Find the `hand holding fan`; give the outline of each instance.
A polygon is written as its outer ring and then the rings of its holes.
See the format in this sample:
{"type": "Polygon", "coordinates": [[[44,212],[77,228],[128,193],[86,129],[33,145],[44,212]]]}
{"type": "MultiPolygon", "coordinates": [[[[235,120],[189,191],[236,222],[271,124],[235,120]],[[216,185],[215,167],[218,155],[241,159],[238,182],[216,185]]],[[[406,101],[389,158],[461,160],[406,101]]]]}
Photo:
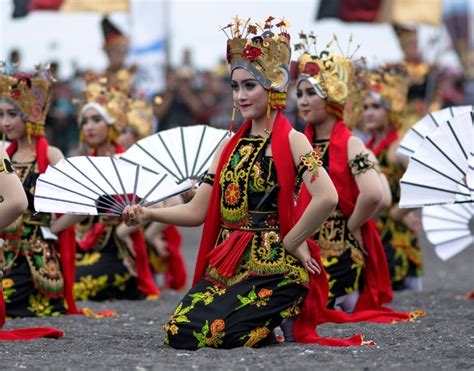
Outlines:
{"type": "Polygon", "coordinates": [[[129,148],[120,158],[133,164],[139,164],[145,168],[159,173],[166,172],[173,176],[174,180],[179,184],[187,180],[199,180],[208,169],[212,161],[213,156],[219,145],[229,134],[228,130],[218,129],[204,125],[194,125],[196,126],[180,127],[160,132],[152,135],[139,141],[129,148]]]}
{"type": "Polygon", "coordinates": [[[148,206],[166,199],[188,190],[191,186],[190,182],[184,182],[178,186],[169,175],[163,172],[157,173],[112,157],[98,157],[80,156],[60,160],[59,164],[48,166],[46,172],[39,177],[36,184],[35,197],[35,211],[42,212],[63,213],[85,215],[99,215],[120,216],[126,206],[137,204],[148,206]]]}

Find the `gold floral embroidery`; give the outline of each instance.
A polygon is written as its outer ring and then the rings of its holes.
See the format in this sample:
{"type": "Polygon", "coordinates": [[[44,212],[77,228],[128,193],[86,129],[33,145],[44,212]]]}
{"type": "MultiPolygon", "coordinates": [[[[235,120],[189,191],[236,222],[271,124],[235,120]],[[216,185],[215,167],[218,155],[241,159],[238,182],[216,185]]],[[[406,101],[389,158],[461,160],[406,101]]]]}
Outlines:
{"type": "Polygon", "coordinates": [[[224,329],[226,325],[222,319],[217,319],[209,326],[207,319],[200,333],[193,331],[194,337],[199,341],[198,348],[201,348],[207,346],[217,347],[223,343],[223,339],[225,335],[224,329]]]}
{"type": "Polygon", "coordinates": [[[125,273],[124,275],[116,274],[114,276],[114,281],[112,284],[112,286],[116,287],[121,291],[125,291],[127,282],[131,279],[131,274],[129,273],[125,273]]]}
{"type": "Polygon", "coordinates": [[[61,314],[58,312],[53,312],[53,305],[50,304],[50,298],[37,293],[38,294],[33,294],[29,296],[29,303],[28,310],[33,313],[38,317],[42,317],[51,315],[52,316],[57,316],[61,314]]]}
{"type": "Polygon", "coordinates": [[[85,253],[80,259],[76,260],[76,266],[88,266],[96,264],[100,259],[101,257],[101,253],[96,251],[89,253],[85,253]]]}
{"type": "Polygon", "coordinates": [[[11,303],[10,296],[15,294],[16,290],[16,289],[13,288],[14,284],[14,282],[12,279],[6,278],[2,281],[3,292],[3,296],[5,303],[11,303]]]}
{"type": "Polygon", "coordinates": [[[266,322],[264,326],[256,328],[251,330],[249,334],[243,336],[239,339],[243,340],[248,337],[248,338],[244,346],[248,347],[252,347],[256,344],[262,340],[267,337],[270,332],[269,328],[267,326],[269,325],[270,321],[270,320],[266,322]]]}
{"type": "Polygon", "coordinates": [[[269,302],[270,298],[274,291],[267,289],[263,288],[259,290],[258,295],[255,290],[255,285],[253,287],[247,296],[237,295],[237,297],[241,303],[235,310],[240,309],[248,305],[254,305],[259,308],[259,307],[264,306],[269,302]]]}
{"type": "Polygon", "coordinates": [[[319,172],[319,168],[323,165],[323,163],[321,159],[315,150],[313,150],[304,155],[300,156],[300,159],[309,172],[310,171],[312,175],[311,178],[311,184],[317,177],[319,172]]]}
{"type": "Polygon", "coordinates": [[[300,307],[300,305],[303,300],[301,297],[293,303],[290,307],[280,312],[280,316],[283,318],[293,318],[299,315],[301,310],[300,307]]]}
{"type": "Polygon", "coordinates": [[[232,228],[239,228],[245,225],[249,221],[248,210],[248,197],[249,179],[251,170],[254,165],[256,157],[265,145],[266,140],[262,138],[242,138],[235,148],[228,161],[221,172],[220,179],[220,186],[222,190],[221,201],[221,214],[225,225],[232,228]]]}
{"type": "Polygon", "coordinates": [[[102,275],[96,278],[93,278],[92,275],[87,275],[82,277],[81,277],[79,282],[74,283],[73,291],[75,299],[80,300],[87,300],[92,297],[94,297],[101,291],[107,287],[107,283],[108,279],[107,275],[102,275]]]}

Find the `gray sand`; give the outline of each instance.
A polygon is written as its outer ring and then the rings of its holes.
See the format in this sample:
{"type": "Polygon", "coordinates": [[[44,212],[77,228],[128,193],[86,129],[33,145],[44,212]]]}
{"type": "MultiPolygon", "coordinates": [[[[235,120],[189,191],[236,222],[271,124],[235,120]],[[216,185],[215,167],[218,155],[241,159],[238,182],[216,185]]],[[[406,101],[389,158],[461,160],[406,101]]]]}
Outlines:
{"type": "MultiPolygon", "coordinates": [[[[469,290],[474,290],[474,248],[470,248],[447,262],[440,261],[429,246],[424,251],[425,265],[424,292],[420,294],[409,292],[397,293],[391,308],[402,310],[426,309],[429,315],[414,322],[394,325],[372,324],[332,325],[319,326],[320,333],[329,336],[347,336],[361,332],[366,338],[377,341],[376,346],[342,348],[324,347],[313,345],[283,344],[257,349],[241,349],[227,350],[203,349],[196,352],[171,349],[162,345],[163,333],[161,329],[183,293],[164,292],[158,301],[89,303],[79,303],[94,309],[109,308],[121,313],[118,318],[92,319],[79,316],[63,316],[59,318],[39,318],[8,321],[5,328],[33,326],[55,326],[65,331],[65,338],[58,340],[44,339],[25,342],[0,342],[0,369],[22,368],[49,369],[156,369],[160,370],[177,369],[230,369],[234,370],[255,369],[338,369],[344,368],[359,369],[474,369],[474,300],[468,301],[462,297],[469,290]]],[[[184,229],[186,243],[184,250],[188,264],[192,267],[197,252],[200,230],[184,229]]]]}

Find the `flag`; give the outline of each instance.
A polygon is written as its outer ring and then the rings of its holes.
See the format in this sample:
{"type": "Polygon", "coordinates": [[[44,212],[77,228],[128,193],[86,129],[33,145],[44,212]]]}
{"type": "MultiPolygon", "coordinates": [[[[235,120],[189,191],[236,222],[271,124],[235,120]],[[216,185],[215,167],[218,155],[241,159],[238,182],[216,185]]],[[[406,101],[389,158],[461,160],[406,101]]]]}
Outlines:
{"type": "Polygon", "coordinates": [[[91,12],[108,13],[122,11],[127,13],[130,9],[129,0],[14,0],[14,9],[13,18],[18,18],[26,16],[32,11],[46,10],[49,11],[74,12],[91,12]]]}
{"type": "Polygon", "coordinates": [[[437,26],[441,25],[442,13],[442,0],[425,0],[421,1],[409,0],[321,0],[316,19],[329,18],[337,18],[347,22],[382,22],[395,24],[418,23],[429,24],[437,26]]]}
{"type": "Polygon", "coordinates": [[[156,94],[164,90],[166,81],[165,74],[165,67],[167,63],[167,24],[169,18],[168,1],[164,0],[144,1],[134,0],[130,16],[132,25],[130,34],[131,48],[128,59],[129,63],[137,65],[138,69],[135,74],[135,81],[136,87],[150,98],[156,94]]]}

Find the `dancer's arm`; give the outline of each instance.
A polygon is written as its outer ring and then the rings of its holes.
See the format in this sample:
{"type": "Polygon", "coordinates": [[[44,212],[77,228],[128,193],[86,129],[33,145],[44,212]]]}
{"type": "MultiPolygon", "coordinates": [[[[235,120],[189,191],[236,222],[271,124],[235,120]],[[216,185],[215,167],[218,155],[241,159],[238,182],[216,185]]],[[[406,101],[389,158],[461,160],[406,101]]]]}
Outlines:
{"type": "MultiPolygon", "coordinates": [[[[315,168],[314,172],[306,171],[303,176],[303,181],[311,196],[311,200],[301,217],[298,221],[285,237],[283,243],[286,250],[300,259],[307,270],[312,273],[319,273],[320,269],[315,260],[311,257],[309,249],[306,243],[306,239],[314,233],[322,224],[337,205],[338,197],[337,192],[329,176],[323,167],[319,165],[315,168]]],[[[301,157],[311,152],[313,149],[306,137],[302,134],[293,130],[290,134],[290,141],[293,160],[296,167],[301,161],[301,157]]]]}
{"type": "Polygon", "coordinates": [[[386,176],[383,172],[379,167],[379,163],[376,157],[373,152],[367,149],[369,153],[369,159],[375,164],[375,168],[378,174],[379,179],[382,190],[382,198],[377,208],[372,215],[372,217],[375,217],[381,212],[388,209],[392,204],[392,196],[391,192],[390,185],[386,176]]]}
{"type": "MultiPolygon", "coordinates": [[[[198,226],[204,223],[209,204],[212,188],[208,183],[202,183],[195,195],[189,203],[165,208],[144,208],[138,205],[126,207],[123,212],[123,217],[126,224],[131,226],[151,221],[180,226],[191,227],[198,226]]],[[[227,143],[225,139],[218,148],[208,172],[210,174],[215,174],[216,172],[222,150],[227,143]]]]}
{"type": "Polygon", "coordinates": [[[363,242],[360,228],[365,224],[378,208],[383,196],[382,186],[377,172],[374,167],[375,165],[369,158],[369,153],[360,139],[356,137],[350,137],[348,144],[348,152],[349,166],[359,189],[359,193],[354,210],[348,220],[347,225],[348,229],[358,241],[363,249],[363,242]]]}
{"type": "Polygon", "coordinates": [[[24,191],[23,186],[20,180],[13,171],[8,156],[2,147],[0,147],[0,200],[2,200],[0,203],[0,230],[5,228],[21,215],[28,205],[26,195],[24,191]]]}

